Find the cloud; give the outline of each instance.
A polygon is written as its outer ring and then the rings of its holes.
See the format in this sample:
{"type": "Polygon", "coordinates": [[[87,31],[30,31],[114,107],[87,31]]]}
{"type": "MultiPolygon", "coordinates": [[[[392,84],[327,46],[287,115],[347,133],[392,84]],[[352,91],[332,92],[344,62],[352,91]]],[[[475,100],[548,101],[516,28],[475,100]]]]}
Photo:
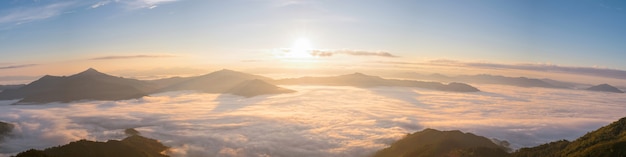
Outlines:
{"type": "Polygon", "coordinates": [[[531,63],[513,64],[490,63],[488,62],[467,62],[455,60],[439,59],[441,60],[433,60],[425,62],[377,62],[387,64],[412,65],[450,66],[463,67],[469,67],[489,69],[509,69],[524,70],[546,72],[551,72],[564,73],[584,75],[601,77],[626,80],[626,71],[624,70],[606,68],[594,67],[585,67],[563,66],[552,64],[531,63]]]}
{"type": "Polygon", "coordinates": [[[357,56],[370,56],[389,57],[398,57],[386,51],[374,51],[356,50],[342,49],[340,50],[312,50],[310,51],[311,55],[315,56],[324,57],[328,57],[332,56],[336,54],[343,54],[357,56]]]}
{"type": "MultiPolygon", "coordinates": [[[[387,51],[375,51],[361,50],[341,49],[335,49],[337,50],[329,49],[314,49],[310,50],[305,51],[311,55],[311,56],[322,57],[330,57],[336,55],[341,55],[362,56],[368,56],[387,57],[399,57],[395,55],[394,55],[387,51]]],[[[282,53],[291,53],[292,51],[291,49],[285,48],[281,49],[282,53]]]]}
{"type": "Polygon", "coordinates": [[[101,57],[91,58],[88,60],[108,60],[125,59],[130,59],[147,58],[164,58],[175,57],[177,56],[169,55],[128,55],[126,56],[105,56],[101,57]]]}
{"type": "Polygon", "coordinates": [[[108,0],[104,0],[106,1],[100,1],[92,5],[91,8],[97,8],[108,4],[112,1],[108,0]]]}
{"type": "Polygon", "coordinates": [[[125,4],[132,9],[136,9],[145,8],[152,9],[158,7],[158,5],[166,3],[180,1],[178,0],[115,0],[116,3],[121,3],[125,4]]]}
{"type": "Polygon", "coordinates": [[[171,156],[344,156],[364,157],[386,146],[408,133],[421,130],[427,127],[442,130],[456,129],[510,142],[514,148],[532,146],[559,139],[573,139],[622,117],[626,102],[622,95],[588,91],[539,88],[526,88],[492,85],[478,86],[485,92],[473,93],[454,93],[412,88],[400,88],[382,87],[365,89],[348,87],[310,86],[287,86],[299,92],[288,94],[247,98],[230,95],[205,94],[188,92],[174,92],[157,94],[139,99],[120,101],[86,101],[70,103],[51,103],[43,105],[8,105],[16,101],[0,101],[0,120],[17,125],[15,131],[0,144],[0,156],[13,154],[32,148],[43,148],[65,144],[71,141],[82,139],[103,141],[124,138],[123,129],[135,128],[145,136],[157,139],[172,147],[171,156]]]}
{"type": "Polygon", "coordinates": [[[57,2],[59,3],[54,3],[43,6],[31,7],[25,7],[13,9],[3,13],[4,15],[0,16],[0,24],[7,23],[19,24],[33,21],[46,19],[58,16],[62,14],[76,4],[73,2],[57,2]]]}
{"type": "Polygon", "coordinates": [[[510,69],[529,70],[534,71],[555,72],[566,73],[587,75],[592,76],[597,76],[609,78],[622,79],[626,79],[626,71],[622,70],[614,69],[603,68],[591,67],[580,67],[562,66],[551,64],[515,64],[511,65],[507,64],[482,63],[466,63],[465,65],[473,67],[489,68],[506,69],[510,69]]]}
{"type": "Polygon", "coordinates": [[[2,69],[11,69],[22,68],[36,66],[40,64],[23,64],[21,65],[16,65],[6,66],[0,67],[0,71],[2,69]]]}

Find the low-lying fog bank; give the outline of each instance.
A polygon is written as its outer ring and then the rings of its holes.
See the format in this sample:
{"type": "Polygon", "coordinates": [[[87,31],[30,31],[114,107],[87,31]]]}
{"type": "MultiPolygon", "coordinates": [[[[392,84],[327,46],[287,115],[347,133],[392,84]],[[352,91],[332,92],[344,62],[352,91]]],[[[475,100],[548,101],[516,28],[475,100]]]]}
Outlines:
{"type": "Polygon", "coordinates": [[[0,121],[16,124],[13,132],[0,143],[0,156],[13,154],[32,148],[40,149],[63,144],[80,139],[104,141],[111,139],[120,139],[125,137],[121,130],[134,127],[147,137],[158,139],[164,144],[172,147],[170,155],[175,156],[367,156],[409,133],[428,128],[443,130],[456,129],[491,138],[509,141],[513,147],[532,146],[560,139],[573,139],[624,116],[626,109],[626,95],[609,93],[540,88],[523,88],[508,86],[485,85],[477,87],[484,92],[470,93],[443,92],[411,88],[384,87],[365,89],[350,87],[306,86],[284,86],[299,92],[287,94],[246,98],[238,96],[181,92],[162,93],[139,99],[122,101],[85,101],[66,104],[54,103],[43,105],[8,105],[16,101],[0,101],[0,121]]]}

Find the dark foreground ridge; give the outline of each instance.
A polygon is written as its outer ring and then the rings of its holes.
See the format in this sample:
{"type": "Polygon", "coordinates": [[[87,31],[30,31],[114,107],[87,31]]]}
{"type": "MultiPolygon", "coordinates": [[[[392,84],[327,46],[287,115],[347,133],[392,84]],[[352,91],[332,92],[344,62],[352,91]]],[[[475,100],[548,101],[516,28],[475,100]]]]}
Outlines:
{"type": "Polygon", "coordinates": [[[448,156],[453,157],[457,156],[468,157],[500,157],[508,155],[506,147],[500,146],[495,144],[490,140],[484,137],[475,135],[470,133],[464,133],[456,130],[454,131],[440,131],[432,129],[425,129],[425,130],[409,134],[405,137],[394,143],[390,147],[380,150],[373,157],[443,157],[448,156]]]}
{"type": "Polygon", "coordinates": [[[48,148],[44,150],[38,150],[32,149],[18,154],[14,157],[169,157],[161,153],[170,148],[163,145],[159,141],[141,136],[137,134],[134,134],[120,141],[116,140],[110,140],[106,142],[100,142],[84,140],[75,141],[65,145],[48,148]]]}
{"type": "Polygon", "coordinates": [[[390,147],[382,149],[375,154],[374,157],[440,157],[444,156],[451,157],[549,157],[622,157],[626,156],[626,116],[617,121],[589,133],[571,142],[564,140],[556,141],[529,148],[522,148],[512,153],[507,153],[507,148],[499,145],[495,144],[487,138],[469,133],[463,133],[459,131],[440,131],[432,129],[426,129],[422,131],[410,134],[394,143],[390,147]]]}
{"type": "Polygon", "coordinates": [[[558,157],[562,156],[573,157],[586,157],[590,156],[599,157],[622,157],[626,156],[626,116],[617,121],[596,130],[588,133],[572,142],[565,140],[557,141],[530,148],[523,148],[512,154],[513,157],[528,157],[541,156],[558,157]]]}
{"type": "Polygon", "coordinates": [[[4,136],[5,136],[11,132],[13,130],[14,126],[14,125],[9,123],[3,122],[0,121],[0,140],[2,140],[4,136]]]}

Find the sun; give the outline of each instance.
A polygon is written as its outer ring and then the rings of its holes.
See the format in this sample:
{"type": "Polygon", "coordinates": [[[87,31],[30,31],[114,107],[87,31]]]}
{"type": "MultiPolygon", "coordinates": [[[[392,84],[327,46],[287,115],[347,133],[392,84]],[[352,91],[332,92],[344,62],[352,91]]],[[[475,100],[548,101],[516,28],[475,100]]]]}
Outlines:
{"type": "Polygon", "coordinates": [[[307,38],[303,37],[299,37],[301,38],[296,39],[293,44],[289,52],[289,57],[298,58],[309,58],[313,56],[309,53],[312,49],[312,47],[310,42],[307,38]]]}

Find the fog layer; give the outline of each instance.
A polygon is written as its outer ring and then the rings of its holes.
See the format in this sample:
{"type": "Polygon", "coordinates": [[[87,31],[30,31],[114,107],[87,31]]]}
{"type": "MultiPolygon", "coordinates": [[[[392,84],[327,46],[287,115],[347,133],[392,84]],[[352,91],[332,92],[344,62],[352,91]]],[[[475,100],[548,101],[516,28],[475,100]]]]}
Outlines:
{"type": "Polygon", "coordinates": [[[14,131],[0,143],[0,156],[13,154],[32,148],[39,149],[64,144],[81,139],[97,140],[120,139],[124,137],[122,129],[135,128],[147,137],[157,139],[173,149],[167,154],[177,156],[366,156],[400,138],[407,133],[418,131],[427,127],[442,130],[457,129],[492,138],[509,141],[513,147],[532,146],[559,139],[574,139],[584,134],[625,116],[626,106],[626,95],[622,94],[542,88],[523,88],[507,86],[477,86],[483,92],[467,93],[442,92],[421,89],[389,87],[367,88],[314,86],[283,86],[299,92],[295,93],[247,98],[225,94],[205,94],[190,92],[174,92],[157,94],[139,99],[122,101],[85,101],[66,104],[56,103],[41,105],[9,105],[12,101],[0,101],[0,120],[16,124],[14,131]]]}

